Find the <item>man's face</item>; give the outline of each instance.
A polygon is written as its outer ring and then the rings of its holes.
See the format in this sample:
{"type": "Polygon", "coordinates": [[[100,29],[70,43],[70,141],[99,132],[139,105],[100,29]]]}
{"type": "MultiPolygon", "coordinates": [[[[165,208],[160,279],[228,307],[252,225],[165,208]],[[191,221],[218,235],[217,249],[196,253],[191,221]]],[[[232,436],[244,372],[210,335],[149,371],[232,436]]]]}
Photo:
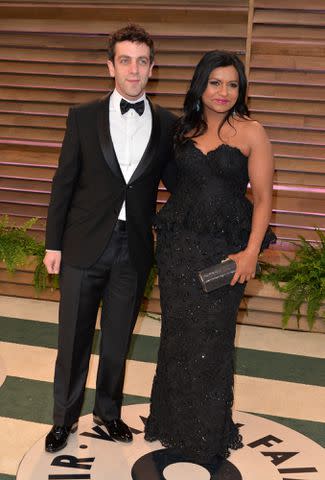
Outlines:
{"type": "Polygon", "coordinates": [[[146,44],[127,41],[122,41],[115,44],[115,53],[114,62],[109,60],[107,63],[110,75],[115,78],[115,89],[125,98],[132,101],[136,100],[142,96],[148,81],[148,78],[151,77],[153,64],[150,64],[150,49],[146,44]]]}

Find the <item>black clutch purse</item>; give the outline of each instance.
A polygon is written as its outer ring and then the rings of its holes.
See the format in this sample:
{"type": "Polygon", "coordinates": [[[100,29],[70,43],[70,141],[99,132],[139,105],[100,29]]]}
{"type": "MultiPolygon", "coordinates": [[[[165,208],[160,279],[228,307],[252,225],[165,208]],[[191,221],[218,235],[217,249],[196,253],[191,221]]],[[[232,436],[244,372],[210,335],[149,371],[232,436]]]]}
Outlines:
{"type": "MultiPolygon", "coordinates": [[[[232,278],[236,270],[236,262],[231,259],[225,259],[220,263],[204,269],[198,272],[198,277],[200,281],[202,287],[204,291],[208,293],[225,285],[229,285],[232,278]]],[[[261,267],[259,263],[257,263],[256,268],[256,274],[259,274],[261,271],[261,267]]]]}

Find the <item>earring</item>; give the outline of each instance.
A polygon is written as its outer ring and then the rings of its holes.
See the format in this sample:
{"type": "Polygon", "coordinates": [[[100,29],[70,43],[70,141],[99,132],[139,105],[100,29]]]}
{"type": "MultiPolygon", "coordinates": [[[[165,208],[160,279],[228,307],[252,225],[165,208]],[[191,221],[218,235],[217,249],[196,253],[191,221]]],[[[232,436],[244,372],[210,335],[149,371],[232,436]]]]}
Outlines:
{"type": "Polygon", "coordinates": [[[199,98],[196,103],[196,104],[195,108],[197,112],[199,112],[201,108],[201,101],[199,98]]]}
{"type": "Polygon", "coordinates": [[[236,109],[234,109],[231,115],[233,116],[231,117],[235,117],[237,114],[236,109]]]}

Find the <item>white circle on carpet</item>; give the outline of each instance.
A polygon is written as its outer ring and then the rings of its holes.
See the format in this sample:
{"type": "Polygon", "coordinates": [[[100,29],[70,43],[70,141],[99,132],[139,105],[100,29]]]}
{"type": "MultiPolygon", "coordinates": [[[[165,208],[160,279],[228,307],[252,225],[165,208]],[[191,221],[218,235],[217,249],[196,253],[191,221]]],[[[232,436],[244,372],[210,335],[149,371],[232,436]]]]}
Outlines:
{"type": "Polygon", "coordinates": [[[192,477],[196,480],[210,480],[211,476],[207,469],[202,466],[191,463],[180,462],[176,464],[172,464],[168,466],[163,470],[163,474],[166,480],[173,480],[177,478],[181,478],[186,476],[188,478],[192,477]]]}
{"type": "Polygon", "coordinates": [[[112,441],[103,427],[94,426],[91,414],[80,418],[78,432],[70,435],[67,447],[55,454],[45,453],[44,448],[44,436],[26,453],[20,464],[17,475],[17,480],[33,480],[43,478],[53,480],[65,479],[102,480],[277,480],[290,479],[319,480],[325,478],[325,457],[323,448],[308,438],[295,431],[275,422],[250,414],[234,411],[234,421],[242,425],[240,430],[243,436],[245,447],[233,452],[229,458],[216,467],[185,462],[182,458],[170,454],[168,449],[164,449],[158,441],[150,443],[144,440],[144,423],[149,411],[149,404],[138,404],[123,407],[122,418],[134,430],[134,442],[127,444],[112,441]]]}

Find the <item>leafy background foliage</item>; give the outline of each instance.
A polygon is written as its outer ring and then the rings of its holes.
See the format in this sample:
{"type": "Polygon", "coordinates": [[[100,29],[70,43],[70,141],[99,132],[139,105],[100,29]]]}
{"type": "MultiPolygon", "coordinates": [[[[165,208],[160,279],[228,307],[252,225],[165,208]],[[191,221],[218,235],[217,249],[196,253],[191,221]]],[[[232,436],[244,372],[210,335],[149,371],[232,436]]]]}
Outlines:
{"type": "Polygon", "coordinates": [[[27,231],[37,222],[37,218],[30,219],[20,226],[11,225],[7,216],[0,217],[0,258],[5,264],[8,271],[14,273],[19,268],[28,262],[30,256],[36,257],[36,267],[34,271],[34,285],[37,291],[39,291],[49,286],[56,287],[58,282],[57,279],[52,278],[48,275],[43,262],[45,251],[44,245],[32,237],[27,231]]]}
{"type": "MultiPolygon", "coordinates": [[[[302,304],[307,303],[307,321],[311,330],[325,299],[325,234],[316,228],[320,241],[317,245],[307,241],[304,237],[300,236],[300,243],[293,242],[297,248],[294,259],[290,259],[283,254],[288,261],[288,265],[274,265],[266,262],[262,263],[262,273],[259,278],[264,282],[270,283],[280,292],[285,294],[282,316],[283,326],[287,327],[290,316],[295,315],[299,326],[302,304]]],[[[36,257],[36,267],[34,273],[34,287],[39,291],[48,287],[58,288],[58,275],[48,275],[43,262],[45,247],[27,232],[37,222],[37,218],[32,218],[20,226],[11,225],[7,216],[2,216],[0,220],[0,258],[5,264],[8,271],[14,273],[16,269],[22,267],[28,260],[30,256],[36,257]]],[[[157,270],[155,264],[150,273],[144,295],[145,300],[142,306],[142,310],[146,311],[146,304],[151,295],[157,270]]]]}
{"type": "Polygon", "coordinates": [[[321,241],[316,245],[307,241],[304,237],[300,236],[300,243],[292,242],[298,247],[292,260],[283,254],[288,261],[288,265],[274,265],[267,263],[262,263],[263,271],[260,279],[265,282],[270,283],[279,291],[285,294],[285,298],[282,315],[283,326],[286,327],[291,315],[295,315],[299,326],[299,321],[301,317],[301,307],[305,301],[307,304],[307,322],[311,330],[319,313],[322,304],[325,300],[325,236],[323,232],[318,229],[315,229],[321,241]]]}

